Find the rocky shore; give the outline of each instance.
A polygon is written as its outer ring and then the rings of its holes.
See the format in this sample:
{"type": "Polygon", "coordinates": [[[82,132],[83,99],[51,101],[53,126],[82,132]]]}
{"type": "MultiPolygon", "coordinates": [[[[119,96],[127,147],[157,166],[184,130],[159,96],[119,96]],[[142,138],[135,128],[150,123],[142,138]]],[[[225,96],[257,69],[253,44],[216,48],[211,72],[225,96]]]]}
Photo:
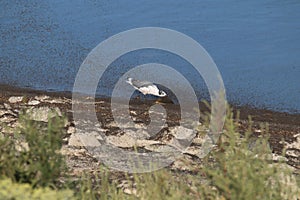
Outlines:
{"type": "MultiPolygon", "coordinates": [[[[201,125],[201,121],[195,125],[201,129],[196,132],[192,129],[176,130],[179,123],[180,114],[178,105],[167,103],[163,105],[168,112],[166,123],[160,131],[154,136],[147,135],[146,126],[149,122],[149,114],[148,109],[154,102],[146,102],[132,101],[130,105],[130,114],[135,123],[133,124],[121,124],[122,128],[125,132],[120,129],[113,119],[109,99],[101,98],[103,99],[96,99],[95,105],[98,118],[102,125],[96,129],[105,135],[107,141],[114,146],[129,151],[137,150],[140,152],[159,152],[165,148],[181,142],[179,132],[183,133],[185,138],[190,136],[194,136],[191,145],[186,149],[181,152],[181,158],[171,163],[170,168],[174,170],[185,171],[193,171],[193,167],[197,167],[202,161],[197,154],[203,141],[203,135],[199,133],[207,131],[201,125]]],[[[61,151],[66,156],[68,166],[74,175],[86,170],[91,171],[97,170],[101,162],[97,157],[106,155],[95,155],[86,149],[86,145],[80,140],[73,119],[71,93],[56,93],[36,91],[13,88],[2,87],[0,95],[0,130],[1,134],[12,134],[19,125],[18,118],[21,112],[25,111],[30,114],[32,120],[44,123],[50,118],[56,115],[67,117],[65,124],[66,135],[64,139],[64,145],[61,151]]],[[[241,129],[246,129],[248,125],[247,116],[251,114],[253,122],[252,130],[258,138],[262,131],[260,128],[262,123],[268,123],[270,137],[269,141],[272,152],[271,158],[275,161],[279,159],[285,159],[290,166],[298,173],[300,168],[300,115],[293,115],[285,113],[281,113],[265,110],[260,110],[246,107],[234,108],[241,111],[239,123],[241,129]],[[284,148],[286,152],[285,157],[280,156],[284,148]]],[[[92,129],[90,132],[85,129],[85,134],[90,137],[96,138],[101,142],[101,136],[96,136],[92,129]]]]}

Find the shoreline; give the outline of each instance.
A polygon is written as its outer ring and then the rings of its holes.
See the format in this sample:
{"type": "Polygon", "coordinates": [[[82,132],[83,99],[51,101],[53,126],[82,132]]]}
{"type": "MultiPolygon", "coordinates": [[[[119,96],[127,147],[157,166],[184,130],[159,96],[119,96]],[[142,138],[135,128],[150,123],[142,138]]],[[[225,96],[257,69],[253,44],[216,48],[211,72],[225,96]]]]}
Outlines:
{"type": "MultiPolygon", "coordinates": [[[[300,126],[300,113],[293,113],[276,111],[268,109],[258,108],[248,105],[237,105],[229,103],[232,109],[233,107],[234,112],[239,111],[240,113],[240,118],[243,120],[247,120],[250,115],[253,121],[265,122],[270,123],[274,123],[295,126],[300,126]]],[[[66,91],[45,91],[27,88],[23,88],[11,86],[10,85],[0,84],[0,103],[3,99],[7,99],[11,96],[16,96],[21,95],[31,97],[38,95],[46,95],[52,97],[58,97],[72,99],[72,92],[66,91]]],[[[99,101],[100,100],[109,102],[111,98],[107,97],[96,97],[95,99],[99,101]]],[[[199,102],[201,110],[206,110],[205,106],[200,102],[199,102]]],[[[137,103],[139,102],[134,102],[137,103]]]]}
{"type": "MultiPolygon", "coordinates": [[[[269,144],[273,155],[279,156],[283,154],[285,147],[287,152],[286,157],[288,164],[299,170],[300,168],[300,161],[299,157],[300,149],[299,145],[300,139],[300,114],[293,114],[253,108],[248,106],[230,106],[235,114],[239,111],[240,117],[236,121],[241,134],[249,130],[249,114],[251,117],[251,131],[254,137],[258,137],[265,133],[265,124],[268,124],[267,130],[269,144]]],[[[74,137],[74,123],[72,105],[72,92],[51,92],[34,90],[25,88],[25,89],[14,87],[0,85],[1,92],[0,95],[0,110],[2,113],[2,119],[0,116],[0,121],[6,121],[13,127],[18,118],[19,111],[24,108],[28,108],[38,110],[44,110],[55,109],[61,111],[68,119],[69,124],[66,128],[72,135],[67,139],[68,145],[72,145],[73,142],[78,143],[74,137]],[[23,97],[15,103],[9,101],[10,97],[23,97]]],[[[95,109],[98,120],[101,124],[101,129],[107,137],[111,137],[117,144],[122,136],[122,132],[115,122],[111,110],[111,105],[110,98],[95,98],[95,109]]],[[[180,123],[180,106],[170,103],[163,103],[162,106],[167,110],[166,126],[159,131],[154,137],[150,137],[150,140],[157,141],[164,141],[169,139],[169,133],[177,127],[180,123]]],[[[129,102],[129,109],[132,118],[137,126],[143,127],[150,123],[149,113],[149,109],[156,101],[141,101],[134,99],[129,102]]],[[[209,111],[203,102],[199,104],[201,113],[209,111]]],[[[137,128],[135,127],[127,127],[129,124],[123,124],[129,130],[137,128]]],[[[205,121],[200,117],[199,122],[201,124],[205,121]]],[[[47,114],[43,117],[47,120],[47,114]]],[[[120,103],[123,107],[125,104],[120,103]]],[[[85,109],[84,104],[82,109],[85,109]]],[[[118,144],[122,146],[123,144],[118,144]]]]}

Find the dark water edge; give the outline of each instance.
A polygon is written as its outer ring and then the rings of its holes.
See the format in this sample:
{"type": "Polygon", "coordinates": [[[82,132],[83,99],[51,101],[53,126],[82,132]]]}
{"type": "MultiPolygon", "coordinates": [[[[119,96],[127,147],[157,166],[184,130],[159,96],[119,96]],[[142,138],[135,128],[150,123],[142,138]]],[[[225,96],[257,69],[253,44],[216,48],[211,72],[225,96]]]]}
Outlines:
{"type": "MultiPolygon", "coordinates": [[[[290,128],[294,126],[299,127],[300,125],[300,112],[289,112],[277,111],[273,109],[259,108],[252,105],[241,105],[230,102],[229,101],[229,105],[233,108],[234,112],[240,111],[240,119],[244,120],[248,120],[250,115],[254,121],[259,121],[265,123],[272,123],[286,125],[290,128]]],[[[72,92],[68,91],[56,91],[50,90],[46,91],[42,90],[38,90],[30,88],[18,87],[12,86],[5,84],[0,84],[0,103],[2,99],[7,99],[11,96],[24,95],[24,96],[33,97],[39,95],[46,95],[54,97],[59,97],[72,99],[72,92]]],[[[96,101],[104,100],[110,102],[110,97],[102,95],[96,95],[96,101]]],[[[199,102],[201,112],[207,110],[207,107],[201,102],[199,102]]],[[[146,101],[142,102],[138,100],[133,100],[133,103],[139,104],[144,103],[150,103],[146,101]]],[[[82,94],[83,97],[87,97],[91,95],[82,94]]],[[[122,102],[122,99],[119,100],[122,102]]]]}

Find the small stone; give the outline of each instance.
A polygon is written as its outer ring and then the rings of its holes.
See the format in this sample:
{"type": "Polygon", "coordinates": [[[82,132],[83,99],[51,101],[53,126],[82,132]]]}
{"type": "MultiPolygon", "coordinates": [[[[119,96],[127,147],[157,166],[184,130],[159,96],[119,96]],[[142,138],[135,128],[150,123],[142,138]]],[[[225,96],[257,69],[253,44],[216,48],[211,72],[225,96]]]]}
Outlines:
{"type": "Polygon", "coordinates": [[[170,132],[176,139],[181,140],[192,140],[196,135],[194,130],[185,128],[180,126],[181,127],[176,127],[170,130],[170,132]]]}
{"type": "Polygon", "coordinates": [[[115,146],[125,148],[134,147],[136,144],[136,140],[128,135],[123,135],[121,136],[109,136],[107,137],[107,141],[111,144],[115,146]]]}
{"type": "Polygon", "coordinates": [[[199,137],[195,137],[192,142],[193,143],[198,145],[202,145],[205,140],[204,139],[204,138],[199,137]]]}
{"type": "Polygon", "coordinates": [[[43,95],[41,96],[36,96],[35,99],[39,101],[43,101],[50,98],[49,96],[43,95]]]}
{"type": "Polygon", "coordinates": [[[17,103],[22,102],[24,97],[22,96],[13,96],[11,97],[7,100],[11,103],[17,103]]]}
{"type": "MultiPolygon", "coordinates": [[[[181,157],[180,158],[175,160],[171,166],[172,169],[178,170],[178,169],[182,171],[191,171],[195,170],[195,166],[193,166],[193,162],[191,158],[189,157],[191,156],[183,155],[185,156],[181,157]]],[[[198,165],[197,167],[199,167],[198,165]]]]}
{"type": "Polygon", "coordinates": [[[295,150],[289,149],[290,150],[286,150],[286,155],[291,156],[297,158],[299,158],[300,156],[300,152],[295,150]]]}
{"type": "Polygon", "coordinates": [[[44,102],[54,104],[63,104],[67,102],[65,101],[64,100],[59,98],[60,99],[56,99],[48,100],[49,99],[44,100],[44,102]]]}
{"type": "Polygon", "coordinates": [[[275,161],[288,161],[288,159],[287,158],[274,153],[272,153],[272,160],[275,161]]]}
{"type": "Polygon", "coordinates": [[[137,140],[136,144],[138,145],[136,146],[143,147],[156,144],[161,144],[161,142],[153,140],[137,140]]]}
{"type": "Polygon", "coordinates": [[[292,143],[290,143],[286,142],[286,147],[287,149],[291,148],[292,149],[296,149],[300,150],[300,137],[297,137],[296,141],[295,141],[292,143]]]}
{"type": "Polygon", "coordinates": [[[0,110],[0,117],[1,117],[9,112],[6,110],[0,110]]]}
{"type": "Polygon", "coordinates": [[[137,194],[137,190],[133,188],[134,189],[125,188],[123,191],[124,193],[132,195],[132,194],[135,195],[137,194]]]}
{"type": "Polygon", "coordinates": [[[181,127],[176,127],[172,129],[170,133],[175,137],[170,141],[170,145],[174,146],[177,148],[182,150],[183,151],[189,146],[196,135],[195,131],[194,130],[185,128],[180,126],[181,127]]]}
{"type": "Polygon", "coordinates": [[[192,146],[188,147],[185,151],[184,149],[184,153],[185,153],[196,156],[199,155],[201,155],[200,152],[202,149],[198,147],[194,146],[192,146]]]}
{"type": "Polygon", "coordinates": [[[27,142],[18,142],[16,145],[16,150],[21,151],[28,151],[29,150],[29,146],[27,142]]]}
{"type": "Polygon", "coordinates": [[[263,131],[259,129],[257,129],[253,130],[257,133],[261,133],[263,131]]]}
{"type": "Polygon", "coordinates": [[[162,144],[153,144],[151,145],[150,145],[143,147],[147,150],[155,152],[171,153],[179,153],[178,149],[173,147],[173,146],[162,144]]]}
{"type": "Polygon", "coordinates": [[[70,126],[67,131],[68,134],[74,134],[76,132],[76,128],[72,126],[70,126]]]}
{"type": "Polygon", "coordinates": [[[1,118],[1,122],[4,123],[10,123],[16,121],[17,119],[13,117],[8,116],[4,116],[6,117],[1,118]]]}
{"type": "Polygon", "coordinates": [[[85,155],[86,155],[86,150],[84,149],[78,149],[80,150],[76,150],[73,155],[77,157],[81,157],[85,155]]]}
{"type": "Polygon", "coordinates": [[[296,134],[293,136],[295,138],[300,137],[300,133],[296,134]]]}
{"type": "Polygon", "coordinates": [[[135,139],[137,139],[141,140],[150,138],[150,135],[146,130],[142,129],[125,129],[124,132],[129,136],[135,139]]]}
{"type": "Polygon", "coordinates": [[[132,114],[137,115],[137,112],[132,110],[132,111],[129,112],[132,114]]]}
{"type": "Polygon", "coordinates": [[[32,106],[40,104],[40,101],[36,100],[32,100],[28,102],[28,105],[32,105],[32,106]]]}
{"type": "Polygon", "coordinates": [[[8,110],[11,110],[12,108],[9,104],[5,103],[4,104],[4,108],[8,110]]]}

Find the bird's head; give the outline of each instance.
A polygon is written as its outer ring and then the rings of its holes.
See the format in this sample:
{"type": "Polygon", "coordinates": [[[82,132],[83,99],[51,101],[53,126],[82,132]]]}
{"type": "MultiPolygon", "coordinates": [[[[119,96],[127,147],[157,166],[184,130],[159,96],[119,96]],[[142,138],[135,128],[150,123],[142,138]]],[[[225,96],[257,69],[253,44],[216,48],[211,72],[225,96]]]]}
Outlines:
{"type": "Polygon", "coordinates": [[[162,90],[159,90],[158,93],[159,98],[160,97],[164,97],[168,95],[162,90]]]}

